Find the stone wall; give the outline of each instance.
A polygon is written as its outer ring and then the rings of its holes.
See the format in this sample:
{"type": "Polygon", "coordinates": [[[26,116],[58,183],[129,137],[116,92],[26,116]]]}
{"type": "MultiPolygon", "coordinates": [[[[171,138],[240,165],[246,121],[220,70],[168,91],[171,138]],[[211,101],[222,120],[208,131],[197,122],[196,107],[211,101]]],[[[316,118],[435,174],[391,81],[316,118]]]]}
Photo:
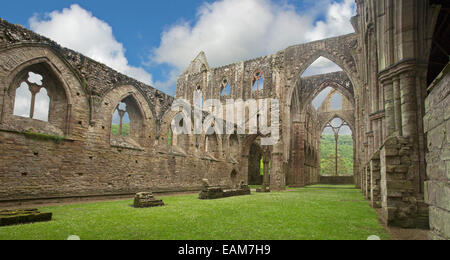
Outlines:
{"type": "Polygon", "coordinates": [[[425,126],[428,142],[427,165],[427,172],[428,180],[425,185],[426,191],[425,197],[426,201],[430,206],[430,224],[431,230],[430,234],[433,239],[450,239],[450,64],[445,69],[432,85],[429,90],[430,91],[426,102],[426,115],[424,119],[425,126]]]}
{"type": "Polygon", "coordinates": [[[319,182],[320,184],[337,185],[353,185],[354,183],[354,176],[340,176],[334,177],[336,176],[320,176],[320,180],[319,182]]]}
{"type": "Polygon", "coordinates": [[[201,179],[208,178],[212,185],[232,186],[232,177],[239,182],[248,178],[241,175],[236,163],[228,153],[221,152],[219,159],[205,156],[205,151],[190,145],[191,139],[185,138],[187,146],[179,149],[168,142],[170,123],[174,115],[169,111],[174,98],[153,88],[119,73],[74,51],[63,48],[57,44],[20,26],[10,24],[0,18],[0,196],[0,201],[53,198],[131,194],[144,191],[184,191],[201,189],[201,179]],[[44,76],[44,83],[50,97],[49,122],[13,115],[16,90],[28,72],[36,72],[44,76]],[[130,101],[135,115],[132,119],[132,132],[129,137],[117,138],[111,134],[112,116],[115,109],[122,100],[130,101]]]}

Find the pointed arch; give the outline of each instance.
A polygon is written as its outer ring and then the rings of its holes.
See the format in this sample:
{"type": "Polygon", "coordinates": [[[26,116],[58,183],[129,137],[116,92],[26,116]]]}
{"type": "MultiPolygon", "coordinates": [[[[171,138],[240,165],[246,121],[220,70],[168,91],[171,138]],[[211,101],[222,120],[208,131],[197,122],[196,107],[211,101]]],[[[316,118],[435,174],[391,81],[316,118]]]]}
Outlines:
{"type": "MultiPolygon", "coordinates": [[[[295,78],[291,83],[286,95],[286,100],[292,100],[294,90],[297,86],[301,86],[302,76],[307,69],[318,59],[322,57],[327,59],[334,63],[341,68],[343,72],[347,75],[350,82],[352,86],[359,86],[358,76],[356,72],[355,65],[356,63],[353,57],[347,53],[341,53],[335,50],[331,50],[327,45],[325,40],[322,48],[313,50],[308,54],[298,50],[298,62],[296,67],[290,72],[295,78]]],[[[295,46],[294,48],[299,48],[299,46],[295,46]]]]}
{"type": "Polygon", "coordinates": [[[97,125],[103,128],[105,132],[105,141],[110,143],[114,146],[121,146],[117,143],[128,143],[131,147],[139,149],[151,146],[154,142],[156,134],[156,122],[154,114],[155,114],[145,97],[137,87],[133,85],[117,85],[116,87],[105,93],[97,111],[94,117],[97,125]],[[117,135],[112,134],[114,114],[119,109],[123,111],[123,119],[128,113],[129,121],[129,136],[117,135]],[[122,103],[126,105],[123,108],[121,105],[122,103]]]}
{"type": "Polygon", "coordinates": [[[320,133],[323,133],[328,124],[331,124],[333,120],[338,119],[339,119],[349,127],[353,134],[355,133],[354,129],[354,125],[352,121],[353,120],[349,120],[348,116],[345,115],[341,113],[332,113],[334,114],[330,114],[323,120],[321,120],[320,125],[320,133]]]}
{"type": "MultiPolygon", "coordinates": [[[[354,166],[356,162],[356,159],[354,155],[355,143],[355,137],[353,133],[353,129],[347,121],[338,115],[333,115],[321,129],[321,148],[322,146],[326,139],[327,141],[327,145],[330,145],[330,136],[332,136],[334,151],[333,153],[328,152],[326,156],[323,153],[321,156],[321,174],[339,176],[343,174],[346,175],[352,171],[354,175],[354,166]],[[342,143],[342,140],[346,134],[343,133],[343,129],[348,127],[352,133],[351,134],[352,144],[351,144],[353,151],[350,156],[354,162],[351,163],[343,158],[351,159],[349,157],[345,157],[346,153],[348,155],[343,149],[348,148],[348,144],[342,143]],[[326,133],[327,128],[331,128],[331,131],[326,133]],[[329,163],[334,160],[333,164],[329,163]]],[[[320,150],[323,152],[326,150],[322,149],[320,150]]]]}
{"type": "MultiPolygon", "coordinates": [[[[59,87],[63,88],[65,97],[69,105],[73,104],[72,99],[73,93],[65,77],[70,75],[76,81],[81,89],[81,82],[78,76],[72,73],[72,68],[68,67],[67,68],[71,73],[67,75],[62,75],[61,72],[62,71],[61,66],[69,66],[66,62],[54,54],[49,56],[44,57],[39,56],[28,60],[16,66],[9,74],[7,78],[7,82],[9,82],[9,93],[13,92],[17,87],[16,84],[19,78],[25,76],[22,74],[27,74],[30,72],[39,74],[45,78],[45,76],[50,76],[55,80],[59,87]]],[[[38,54],[39,52],[37,49],[36,51],[38,54]]],[[[74,86],[75,88],[79,86],[74,86]]]]}
{"type": "Polygon", "coordinates": [[[310,64],[310,66],[306,68],[307,69],[303,72],[301,77],[308,77],[320,75],[325,74],[342,71],[342,68],[334,62],[322,56],[320,56],[320,57],[310,64]]]}
{"type": "Polygon", "coordinates": [[[58,135],[69,135],[71,131],[71,120],[72,108],[70,90],[68,86],[60,73],[47,58],[38,58],[26,62],[18,66],[9,76],[10,83],[8,91],[9,99],[4,102],[6,115],[2,116],[2,119],[6,116],[12,117],[10,121],[13,125],[26,126],[31,123],[29,120],[37,120],[42,122],[40,123],[36,122],[32,124],[35,130],[58,135]]]}
{"type": "MultiPolygon", "coordinates": [[[[319,49],[309,55],[302,59],[304,65],[299,68],[297,74],[301,78],[307,69],[315,62],[321,57],[330,61],[336,65],[346,73],[355,86],[356,80],[356,71],[350,67],[345,59],[345,55],[340,54],[336,52],[336,54],[325,48],[323,49],[319,49]]],[[[350,56],[346,58],[351,58],[354,63],[353,57],[350,56]]]]}
{"type": "Polygon", "coordinates": [[[111,128],[110,133],[111,144],[116,145],[115,141],[125,142],[131,142],[135,146],[144,138],[145,130],[145,119],[143,110],[136,98],[132,93],[129,94],[124,96],[124,97],[115,107],[111,116],[111,128]],[[115,118],[118,114],[119,118],[115,118]]]}
{"type": "Polygon", "coordinates": [[[323,91],[328,88],[331,88],[337,91],[341,94],[351,103],[354,108],[355,106],[355,98],[352,85],[349,87],[343,85],[339,82],[338,82],[331,80],[326,80],[322,82],[318,86],[314,87],[311,92],[307,93],[304,96],[301,103],[305,105],[310,103],[323,91]]]}

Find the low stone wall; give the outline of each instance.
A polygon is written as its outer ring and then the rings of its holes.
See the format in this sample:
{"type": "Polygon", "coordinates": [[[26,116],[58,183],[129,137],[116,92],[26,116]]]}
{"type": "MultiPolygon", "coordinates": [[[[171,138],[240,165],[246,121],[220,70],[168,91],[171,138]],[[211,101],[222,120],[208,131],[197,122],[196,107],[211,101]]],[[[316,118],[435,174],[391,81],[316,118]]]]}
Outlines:
{"type": "Polygon", "coordinates": [[[350,185],[354,184],[354,176],[320,176],[320,184],[340,185],[350,185]]]}
{"type": "Polygon", "coordinates": [[[450,239],[450,63],[443,72],[432,85],[430,88],[430,93],[426,101],[426,115],[424,119],[425,131],[427,135],[428,142],[427,165],[427,170],[428,180],[425,184],[425,198],[426,202],[430,207],[430,229],[431,227],[430,237],[437,240],[446,239],[450,239]]]}
{"type": "Polygon", "coordinates": [[[35,209],[27,209],[23,210],[0,210],[0,226],[6,226],[24,224],[34,223],[39,222],[46,222],[52,220],[52,213],[42,213],[35,209]]]}
{"type": "Polygon", "coordinates": [[[238,196],[251,195],[251,189],[247,186],[249,185],[241,184],[241,186],[237,189],[230,189],[226,190],[221,187],[211,187],[207,184],[208,182],[209,181],[205,180],[207,185],[205,185],[203,189],[200,193],[199,195],[199,199],[204,200],[208,200],[224,198],[238,196]]]}

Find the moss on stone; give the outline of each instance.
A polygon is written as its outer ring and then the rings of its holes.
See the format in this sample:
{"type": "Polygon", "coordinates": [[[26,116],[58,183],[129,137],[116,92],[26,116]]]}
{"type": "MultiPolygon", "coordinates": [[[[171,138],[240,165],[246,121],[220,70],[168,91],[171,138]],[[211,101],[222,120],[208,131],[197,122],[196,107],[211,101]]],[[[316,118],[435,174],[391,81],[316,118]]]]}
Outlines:
{"type": "Polygon", "coordinates": [[[51,221],[53,213],[42,213],[40,212],[36,209],[32,209],[30,210],[10,210],[0,211],[0,226],[6,226],[22,224],[33,223],[38,222],[51,221]]]}
{"type": "Polygon", "coordinates": [[[49,140],[59,144],[60,143],[66,138],[61,136],[56,135],[52,135],[40,133],[25,131],[24,134],[27,137],[39,140],[49,140]]]}

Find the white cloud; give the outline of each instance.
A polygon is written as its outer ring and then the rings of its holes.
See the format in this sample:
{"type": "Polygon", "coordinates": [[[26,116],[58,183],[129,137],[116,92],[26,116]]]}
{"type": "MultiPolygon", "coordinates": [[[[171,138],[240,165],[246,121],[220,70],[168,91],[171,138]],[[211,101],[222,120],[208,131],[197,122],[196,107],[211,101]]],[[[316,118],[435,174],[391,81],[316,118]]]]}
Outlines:
{"type": "Polygon", "coordinates": [[[350,22],[351,17],[356,14],[356,8],[354,0],[344,0],[340,3],[334,1],[329,5],[325,21],[318,21],[315,25],[313,29],[308,34],[308,38],[313,41],[354,32],[354,30],[350,22]]]}
{"type": "Polygon", "coordinates": [[[46,19],[41,19],[36,15],[32,17],[29,21],[31,29],[36,32],[54,40],[63,46],[77,51],[118,71],[143,82],[147,84],[152,84],[152,75],[145,71],[143,68],[130,66],[125,55],[125,47],[115,39],[112,29],[107,23],[95,17],[89,12],[78,5],[74,3],[70,8],[66,8],[61,11],[54,11],[45,16],[46,19]]]}
{"type": "MultiPolygon", "coordinates": [[[[211,66],[215,67],[276,52],[292,45],[354,32],[349,20],[355,13],[354,0],[345,0],[338,2],[331,0],[319,0],[322,9],[327,10],[324,14],[324,19],[317,22],[317,16],[321,14],[314,10],[296,10],[291,4],[278,4],[271,0],[220,0],[212,3],[205,3],[199,8],[195,23],[182,22],[171,27],[162,34],[160,46],[153,51],[151,61],[157,64],[166,64],[173,67],[173,71],[165,85],[170,85],[182,71],[186,69],[192,59],[201,51],[205,51],[211,66]]],[[[322,68],[327,72],[336,68],[329,65],[322,68]]]]}

